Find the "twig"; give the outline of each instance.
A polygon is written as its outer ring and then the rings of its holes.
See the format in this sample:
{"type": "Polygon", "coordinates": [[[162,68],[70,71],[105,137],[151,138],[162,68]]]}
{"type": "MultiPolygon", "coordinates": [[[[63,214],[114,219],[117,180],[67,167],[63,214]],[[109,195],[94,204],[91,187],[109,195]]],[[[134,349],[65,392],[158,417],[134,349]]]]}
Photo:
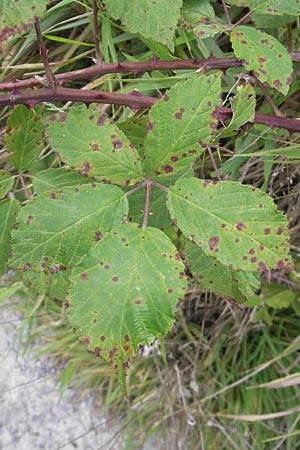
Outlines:
{"type": "Polygon", "coordinates": [[[213,154],[210,147],[208,145],[207,149],[211,160],[216,174],[219,181],[223,180],[222,179],[222,178],[219,171],[213,154]]]}
{"type": "Polygon", "coordinates": [[[38,18],[36,17],[34,20],[34,25],[37,37],[39,49],[40,54],[44,65],[45,73],[48,83],[49,87],[54,91],[56,88],[56,81],[54,75],[53,75],[50,67],[46,48],[43,41],[42,35],[38,18]]]}
{"type": "Polygon", "coordinates": [[[94,37],[95,49],[97,63],[102,65],[103,63],[103,61],[100,52],[100,43],[98,29],[98,22],[97,18],[98,10],[99,10],[97,0],[93,0],[93,33],[94,37]]]}
{"type": "Polygon", "coordinates": [[[227,22],[230,28],[232,28],[232,24],[228,10],[228,8],[225,2],[225,0],[221,0],[222,5],[226,16],[227,22]]]}
{"type": "Polygon", "coordinates": [[[144,180],[144,181],[140,183],[130,190],[125,193],[125,196],[128,196],[136,192],[144,187],[149,182],[148,180],[144,180]]]}
{"type": "Polygon", "coordinates": [[[151,186],[151,181],[147,181],[146,186],[146,196],[144,213],[143,228],[147,227],[149,215],[150,202],[151,186]]]}
{"type": "MultiPolygon", "coordinates": [[[[114,63],[98,65],[84,69],[64,73],[56,75],[56,79],[60,86],[67,82],[82,79],[86,80],[112,73],[139,73],[163,70],[173,71],[191,69],[202,69],[206,71],[214,69],[218,69],[224,71],[230,68],[239,67],[243,67],[243,62],[235,58],[222,58],[210,57],[206,59],[172,60],[164,60],[152,59],[141,62],[128,62],[114,63]]],[[[23,80],[17,80],[0,83],[0,91],[9,91],[40,86],[40,81],[34,77],[23,80]]],[[[300,62],[300,52],[293,52],[289,54],[293,62],[300,62]]]]}

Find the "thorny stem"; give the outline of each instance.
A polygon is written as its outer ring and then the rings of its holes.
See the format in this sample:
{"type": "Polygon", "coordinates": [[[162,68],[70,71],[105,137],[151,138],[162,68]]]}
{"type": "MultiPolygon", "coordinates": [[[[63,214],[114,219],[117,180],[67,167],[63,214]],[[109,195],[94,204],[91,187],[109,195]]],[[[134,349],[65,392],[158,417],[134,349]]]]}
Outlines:
{"type": "MultiPolygon", "coordinates": [[[[87,104],[94,103],[99,103],[125,105],[130,107],[149,108],[159,99],[143,95],[137,96],[130,94],[125,94],[66,88],[57,87],[55,91],[48,89],[42,89],[34,90],[29,92],[4,94],[0,95],[0,107],[9,105],[13,106],[17,104],[25,104],[31,107],[38,103],[45,102],[52,102],[59,101],[66,102],[70,101],[75,102],[82,102],[87,104]]],[[[266,125],[272,128],[279,128],[286,129],[292,132],[300,132],[300,119],[288,118],[272,115],[260,113],[256,113],[252,123],[258,123],[266,125]]],[[[232,110],[229,108],[218,107],[215,112],[218,119],[222,121],[232,118],[232,110]]]]}
{"type": "Polygon", "coordinates": [[[151,181],[147,181],[146,184],[146,196],[144,212],[143,228],[147,227],[149,215],[150,202],[151,186],[152,185],[151,181]]]}
{"type": "Polygon", "coordinates": [[[39,49],[40,54],[44,65],[45,73],[48,83],[49,87],[54,91],[56,88],[56,81],[54,76],[52,73],[49,62],[48,57],[47,50],[44,44],[38,18],[36,17],[34,20],[34,25],[37,37],[39,49]]]}
{"type": "Polygon", "coordinates": [[[221,0],[222,5],[226,16],[227,22],[230,28],[232,28],[232,24],[228,10],[228,6],[226,5],[225,0],[221,0]]]}
{"type": "Polygon", "coordinates": [[[95,48],[96,58],[98,65],[103,64],[103,61],[100,52],[100,43],[98,29],[98,22],[97,18],[98,10],[99,10],[97,0],[93,0],[93,29],[95,48]]]}
{"type": "MultiPolygon", "coordinates": [[[[141,62],[126,62],[97,65],[84,69],[58,74],[56,77],[57,82],[62,85],[69,81],[84,79],[89,79],[111,73],[131,73],[135,74],[143,72],[149,72],[160,70],[168,70],[173,71],[180,70],[193,69],[197,70],[202,68],[204,72],[214,69],[225,70],[231,68],[243,66],[243,62],[235,58],[224,58],[210,57],[206,59],[172,60],[160,60],[156,58],[141,62]]],[[[13,90],[40,86],[40,81],[34,77],[23,80],[17,80],[0,83],[0,91],[9,91],[13,90]]],[[[300,52],[293,52],[289,55],[294,62],[300,62],[300,52]]]]}

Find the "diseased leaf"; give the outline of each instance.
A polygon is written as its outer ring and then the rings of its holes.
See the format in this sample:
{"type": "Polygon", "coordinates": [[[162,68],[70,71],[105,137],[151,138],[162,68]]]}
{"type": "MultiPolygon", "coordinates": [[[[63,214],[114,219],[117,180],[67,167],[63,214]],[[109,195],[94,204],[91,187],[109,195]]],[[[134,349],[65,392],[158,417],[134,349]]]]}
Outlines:
{"type": "Polygon", "coordinates": [[[91,184],[91,179],[74,171],[64,168],[55,168],[44,170],[39,172],[34,176],[32,184],[35,192],[39,194],[49,191],[58,191],[62,190],[66,187],[70,186],[74,186],[86,184],[91,184]]]}
{"type": "Polygon", "coordinates": [[[300,0],[239,0],[228,0],[228,3],[233,4],[239,6],[247,7],[256,13],[260,14],[273,15],[281,15],[286,14],[296,16],[300,15],[300,0]]]}
{"type": "Polygon", "coordinates": [[[46,5],[50,3],[50,0],[1,0],[0,7],[0,56],[1,56],[7,40],[11,37],[28,30],[32,25],[33,18],[36,16],[41,16],[45,11],[46,5]]]}
{"type": "Polygon", "coordinates": [[[232,99],[231,103],[233,114],[230,124],[222,131],[221,136],[224,137],[236,129],[248,122],[252,122],[254,118],[255,114],[256,101],[254,88],[249,84],[239,86],[237,93],[232,99]]]}
{"type": "Polygon", "coordinates": [[[177,225],[185,235],[199,245],[207,255],[215,257],[223,264],[233,269],[248,271],[263,271],[269,269],[294,267],[289,253],[287,219],[276,207],[271,198],[264,193],[247,185],[243,185],[237,182],[212,182],[190,178],[178,180],[170,189],[168,196],[168,205],[172,219],[176,220],[177,225]]]}
{"type": "Polygon", "coordinates": [[[295,299],[297,294],[290,289],[285,286],[281,286],[274,283],[272,283],[267,286],[265,294],[265,298],[266,304],[270,307],[277,309],[281,309],[288,308],[295,299]]]}
{"type": "Polygon", "coordinates": [[[11,231],[16,221],[16,217],[20,207],[19,201],[12,199],[6,199],[0,202],[0,276],[7,271],[7,262],[10,252],[11,231]]]}
{"type": "Polygon", "coordinates": [[[0,170],[0,198],[4,197],[11,189],[14,183],[14,177],[8,172],[4,170],[0,170]]]}
{"type": "Polygon", "coordinates": [[[292,61],[286,49],[275,37],[248,26],[237,26],[231,33],[231,41],[236,57],[245,61],[245,67],[249,70],[254,71],[259,80],[267,83],[285,95],[288,93],[289,87],[292,81],[292,61]]]}
{"type": "Polygon", "coordinates": [[[9,266],[25,271],[30,270],[54,273],[71,268],[80,261],[93,245],[103,237],[104,233],[120,223],[127,213],[128,203],[121,189],[115,186],[100,184],[93,184],[74,187],[67,187],[61,192],[46,192],[40,195],[25,206],[20,213],[18,220],[18,229],[13,232],[13,256],[9,266]]]}
{"type": "Polygon", "coordinates": [[[221,80],[220,73],[207,76],[202,75],[177,84],[167,92],[161,100],[154,104],[149,113],[148,132],[145,142],[145,154],[144,169],[149,174],[173,173],[188,167],[198,156],[202,154],[205,143],[209,143],[217,122],[214,111],[220,102],[221,80]]]}
{"type": "Polygon", "coordinates": [[[214,258],[208,256],[195,244],[189,241],[186,246],[186,263],[194,278],[203,289],[208,289],[226,299],[231,299],[239,302],[243,302],[250,296],[255,295],[255,290],[259,288],[260,282],[255,274],[251,272],[235,271],[224,265],[214,258]]]}
{"type": "Polygon", "coordinates": [[[198,0],[185,0],[182,9],[182,27],[188,31],[192,31],[200,38],[204,38],[212,36],[227,29],[228,25],[221,19],[216,17],[213,8],[208,0],[203,1],[199,2],[198,0]]]}
{"type": "Polygon", "coordinates": [[[81,107],[70,109],[69,113],[62,113],[50,115],[47,120],[46,131],[51,145],[59,154],[64,162],[84,174],[95,178],[100,181],[113,183],[121,185],[127,185],[141,180],[142,174],[141,162],[137,151],[118,127],[102,116],[91,108],[81,107]]]}
{"type": "MultiPolygon", "coordinates": [[[[156,227],[160,229],[164,229],[172,224],[171,219],[166,207],[167,192],[153,186],[151,190],[150,213],[148,221],[149,226],[156,227]]],[[[145,190],[142,189],[128,196],[129,206],[129,218],[134,222],[142,224],[144,217],[145,195],[145,190]]],[[[170,187],[177,179],[190,177],[194,175],[193,169],[189,168],[188,169],[175,174],[168,175],[164,174],[153,178],[154,181],[166,187],[170,187]]]]}
{"type": "Polygon", "coordinates": [[[138,33],[145,37],[166,45],[172,52],[174,48],[173,40],[178,20],[180,16],[180,9],[182,5],[182,0],[162,0],[158,1],[146,0],[104,0],[108,10],[114,19],[120,19],[123,24],[127,27],[130,32],[134,33],[138,33]]]}
{"type": "Polygon", "coordinates": [[[160,230],[151,227],[143,229],[136,224],[127,223],[106,235],[73,271],[69,299],[69,320],[79,336],[97,356],[101,356],[115,367],[121,384],[125,390],[125,377],[130,357],[136,355],[136,349],[139,344],[150,344],[155,338],[165,335],[172,325],[176,310],[180,305],[187,288],[187,283],[184,272],[184,267],[174,245],[160,230]]]}
{"type": "Polygon", "coordinates": [[[41,109],[39,108],[35,111],[23,105],[17,105],[10,117],[7,124],[7,129],[4,137],[7,149],[11,152],[10,159],[14,166],[21,171],[27,171],[32,163],[44,147],[43,136],[43,126],[41,120],[41,109]]]}
{"type": "Polygon", "coordinates": [[[147,131],[147,121],[146,116],[139,118],[134,117],[127,120],[126,122],[118,123],[118,126],[123,132],[134,146],[137,150],[142,160],[144,156],[144,143],[147,131]]]}
{"type": "Polygon", "coordinates": [[[60,301],[64,301],[66,298],[68,289],[70,285],[70,281],[71,269],[67,270],[62,270],[58,272],[54,273],[49,273],[41,272],[37,273],[32,271],[28,271],[22,274],[24,281],[30,288],[34,292],[39,295],[46,295],[50,297],[50,298],[54,298],[60,301]]]}

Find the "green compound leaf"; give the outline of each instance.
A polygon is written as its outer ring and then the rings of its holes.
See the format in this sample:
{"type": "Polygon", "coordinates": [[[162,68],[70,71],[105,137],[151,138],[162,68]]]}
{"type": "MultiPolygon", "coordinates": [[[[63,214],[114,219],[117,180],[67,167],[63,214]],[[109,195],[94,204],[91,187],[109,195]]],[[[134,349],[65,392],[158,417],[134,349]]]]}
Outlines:
{"type": "Polygon", "coordinates": [[[252,122],[254,118],[255,114],[256,101],[254,88],[249,84],[239,86],[237,93],[232,100],[231,103],[233,114],[230,124],[223,130],[221,134],[222,138],[226,136],[231,134],[232,131],[240,127],[248,122],[252,122]]]}
{"type": "Polygon", "coordinates": [[[174,50],[173,40],[178,20],[180,16],[180,9],[182,5],[182,0],[162,0],[158,1],[148,0],[104,0],[108,10],[114,19],[120,19],[123,24],[127,27],[130,32],[134,33],[138,33],[145,37],[161,43],[165,45],[172,51],[174,50]]]}
{"type": "Polygon", "coordinates": [[[19,211],[20,205],[17,200],[6,199],[0,202],[0,275],[6,272],[7,268],[7,261],[9,256],[10,250],[11,231],[16,221],[16,216],[19,211]]]}
{"type": "Polygon", "coordinates": [[[124,133],[137,150],[142,160],[144,157],[144,144],[147,131],[147,120],[146,116],[144,116],[140,118],[133,117],[124,122],[118,124],[118,126],[124,133]]]}
{"type": "Polygon", "coordinates": [[[6,134],[4,136],[7,149],[11,152],[10,159],[14,166],[21,171],[27,171],[32,163],[44,147],[43,136],[43,125],[41,121],[41,109],[39,108],[35,111],[23,105],[18,105],[11,115],[8,121],[6,134]]]}
{"type": "Polygon", "coordinates": [[[195,244],[189,241],[186,246],[186,264],[194,277],[197,281],[201,288],[210,290],[226,299],[230,299],[239,302],[245,302],[247,298],[255,294],[255,290],[259,288],[260,282],[255,274],[251,272],[235,271],[223,265],[214,258],[208,256],[195,244]]]}
{"type": "Polygon", "coordinates": [[[41,272],[37,273],[32,271],[28,271],[22,274],[23,275],[24,283],[29,286],[29,288],[39,295],[47,295],[48,297],[56,299],[60,301],[65,301],[70,283],[71,268],[68,270],[63,270],[56,273],[47,273],[41,272]]]}
{"type": "Polygon", "coordinates": [[[237,182],[212,182],[192,178],[178,180],[170,189],[168,196],[168,205],[171,216],[177,223],[184,235],[201,247],[206,255],[215,257],[223,264],[233,269],[248,271],[261,271],[274,268],[278,269],[294,266],[289,254],[287,219],[276,207],[271,198],[262,192],[247,185],[243,185],[237,182]]]}
{"type": "Polygon", "coordinates": [[[28,30],[32,25],[33,18],[36,16],[41,16],[45,11],[46,5],[50,3],[50,0],[1,0],[0,7],[0,56],[1,56],[7,40],[11,37],[28,30]]]}
{"type": "Polygon", "coordinates": [[[32,184],[35,192],[39,194],[49,191],[57,191],[62,190],[66,187],[70,186],[74,186],[86,184],[91,184],[91,179],[74,171],[68,169],[62,168],[55,168],[41,171],[34,175],[32,184]]]}
{"type": "Polygon", "coordinates": [[[90,177],[94,177],[99,181],[115,183],[121,185],[127,185],[141,180],[142,176],[142,171],[140,159],[137,151],[119,128],[115,124],[111,124],[109,120],[100,115],[90,107],[89,111],[86,107],[73,108],[67,113],[63,113],[50,115],[47,119],[46,130],[51,145],[59,154],[64,162],[82,173],[90,177]]]}
{"type": "Polygon", "coordinates": [[[89,251],[91,247],[103,237],[104,233],[120,223],[128,211],[128,203],[121,189],[115,186],[100,184],[93,184],[66,188],[61,192],[47,192],[40,195],[23,208],[18,219],[18,229],[13,232],[13,258],[10,263],[11,267],[20,269],[24,271],[30,270],[54,273],[71,268],[89,251]]]}
{"type": "Polygon", "coordinates": [[[221,73],[216,73],[209,76],[202,75],[178,83],[165,94],[162,100],[158,101],[151,109],[149,114],[148,131],[145,143],[145,154],[144,169],[149,174],[173,173],[188,167],[198,156],[202,154],[205,143],[209,143],[217,123],[214,111],[220,102],[221,82],[221,73]]]}
{"type": "Polygon", "coordinates": [[[140,228],[137,224],[127,223],[106,235],[73,271],[69,299],[69,318],[78,335],[97,356],[101,356],[113,365],[117,371],[121,385],[125,390],[125,377],[130,357],[136,354],[136,349],[139,344],[150,344],[155,338],[165,335],[172,325],[176,311],[179,307],[187,290],[187,283],[184,272],[184,267],[174,245],[163,232],[154,228],[140,228]]]}
{"type": "MultiPolygon", "coordinates": [[[[153,186],[151,190],[150,213],[148,221],[149,226],[156,227],[160,229],[164,229],[172,224],[171,219],[166,207],[167,192],[164,191],[153,186]]],[[[140,190],[128,196],[129,206],[129,213],[128,215],[131,221],[142,224],[144,219],[145,193],[145,189],[140,189],[140,190]]],[[[175,174],[168,175],[164,174],[153,178],[154,181],[166,187],[170,187],[177,180],[180,178],[186,178],[194,175],[193,169],[189,168],[188,169],[175,174]]]]}
{"type": "Polygon", "coordinates": [[[259,80],[267,83],[285,95],[287,94],[292,80],[292,61],[286,49],[277,39],[270,35],[248,26],[237,26],[231,33],[231,40],[235,55],[240,59],[245,61],[245,67],[249,70],[254,71],[259,80]]]}
{"type": "Polygon", "coordinates": [[[4,170],[0,170],[0,198],[4,197],[11,189],[14,183],[14,177],[8,172],[4,170]]]}

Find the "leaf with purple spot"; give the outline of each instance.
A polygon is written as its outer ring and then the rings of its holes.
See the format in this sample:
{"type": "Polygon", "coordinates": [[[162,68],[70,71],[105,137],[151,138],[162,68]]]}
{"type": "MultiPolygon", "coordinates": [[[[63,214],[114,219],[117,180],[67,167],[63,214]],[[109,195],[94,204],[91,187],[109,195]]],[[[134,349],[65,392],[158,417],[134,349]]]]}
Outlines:
{"type": "Polygon", "coordinates": [[[162,99],[154,104],[149,113],[148,132],[145,142],[145,154],[144,169],[149,175],[158,174],[170,174],[188,168],[194,160],[202,154],[206,144],[210,142],[217,123],[215,111],[220,102],[221,82],[221,73],[216,73],[208,76],[200,75],[179,83],[172,87],[162,99]]]}
{"type": "Polygon", "coordinates": [[[175,314],[187,290],[187,282],[184,272],[184,267],[175,247],[165,234],[158,229],[149,227],[142,229],[138,224],[127,223],[110,232],[99,242],[73,271],[71,279],[71,287],[68,299],[70,305],[69,312],[69,320],[79,338],[88,342],[88,346],[97,356],[101,356],[113,365],[117,372],[121,385],[125,390],[125,378],[130,358],[135,355],[138,344],[149,344],[156,338],[165,335],[172,326],[175,314]]]}
{"type": "Polygon", "coordinates": [[[276,207],[271,198],[261,191],[237,182],[214,182],[190,178],[178,180],[170,189],[167,202],[171,217],[176,220],[177,225],[186,237],[195,242],[207,255],[212,256],[232,269],[248,271],[264,271],[268,269],[292,268],[293,263],[289,253],[287,219],[276,207]]]}
{"type": "Polygon", "coordinates": [[[256,274],[252,272],[236,271],[222,264],[215,258],[206,255],[197,245],[192,242],[186,242],[186,264],[197,283],[202,289],[208,289],[226,299],[234,300],[237,302],[244,302],[249,297],[255,294],[255,290],[259,288],[260,282],[256,274]]]}
{"type": "Polygon", "coordinates": [[[48,116],[46,120],[46,131],[52,148],[58,152],[64,162],[81,173],[99,181],[117,184],[123,186],[129,183],[134,183],[141,180],[143,176],[141,164],[141,159],[137,151],[121,130],[116,125],[111,123],[109,119],[103,117],[91,107],[88,109],[84,106],[73,108],[67,113],[59,113],[48,116]]]}
{"type": "Polygon", "coordinates": [[[14,199],[5,199],[0,202],[0,276],[7,271],[7,263],[11,249],[11,233],[14,225],[16,221],[16,217],[20,209],[20,205],[18,201],[14,199]]]}
{"type": "Polygon", "coordinates": [[[292,80],[292,74],[293,68],[291,59],[286,49],[275,37],[251,27],[242,25],[235,28],[231,33],[231,41],[236,57],[246,62],[245,66],[248,70],[253,71],[261,82],[267,82],[269,85],[285,95],[288,93],[292,80]]]}
{"type": "Polygon", "coordinates": [[[97,183],[98,184],[80,185],[76,187],[67,187],[61,191],[50,192],[48,191],[38,196],[22,208],[21,212],[18,217],[17,228],[13,233],[13,256],[9,266],[25,271],[32,270],[39,272],[43,271],[51,274],[71,268],[80,261],[83,256],[100,240],[102,236],[114,226],[119,225],[127,214],[128,210],[128,202],[121,189],[116,186],[97,183]]]}

